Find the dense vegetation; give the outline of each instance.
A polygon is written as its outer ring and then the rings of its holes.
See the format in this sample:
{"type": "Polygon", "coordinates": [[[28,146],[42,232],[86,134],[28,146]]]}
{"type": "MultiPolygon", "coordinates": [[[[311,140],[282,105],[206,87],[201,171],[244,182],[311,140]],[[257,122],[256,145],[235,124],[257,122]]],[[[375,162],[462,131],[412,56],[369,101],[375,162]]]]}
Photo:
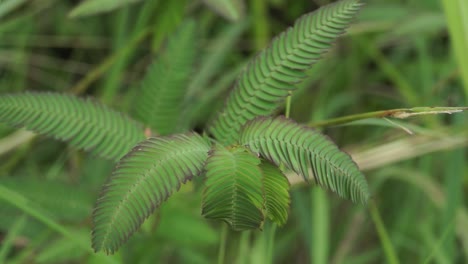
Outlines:
{"type": "Polygon", "coordinates": [[[461,36],[467,30],[461,15],[468,5],[462,1],[370,1],[358,15],[362,0],[346,0],[309,14],[329,1],[231,0],[219,1],[85,1],[81,2],[52,0],[40,1],[9,0],[0,2],[0,178],[0,262],[17,263],[109,262],[166,263],[291,263],[388,263],[409,262],[463,263],[468,257],[468,218],[464,193],[468,187],[466,153],[468,142],[467,114],[443,115],[462,111],[468,96],[468,68],[462,57],[468,41],[461,36]],[[361,171],[350,158],[317,130],[328,135],[351,155],[361,171]],[[7,126],[24,127],[50,137],[43,137],[7,126]],[[233,230],[223,223],[202,218],[224,220],[233,230]],[[93,250],[116,254],[109,257],[93,250]],[[353,20],[347,34],[339,37],[353,20]],[[340,194],[334,195],[315,184],[340,194]]]}

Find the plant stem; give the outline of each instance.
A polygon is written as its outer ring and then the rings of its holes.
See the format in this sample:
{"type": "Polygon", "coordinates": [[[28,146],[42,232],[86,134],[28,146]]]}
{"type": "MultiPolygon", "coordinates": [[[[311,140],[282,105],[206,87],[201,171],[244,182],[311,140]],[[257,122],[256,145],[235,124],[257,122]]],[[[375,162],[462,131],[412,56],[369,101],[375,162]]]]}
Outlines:
{"type": "Polygon", "coordinates": [[[290,117],[291,101],[292,96],[291,95],[291,91],[286,99],[286,102],[285,117],[288,118],[290,117]]]}
{"type": "Polygon", "coordinates": [[[334,118],[322,121],[309,123],[309,127],[323,127],[339,125],[359,120],[371,118],[386,118],[390,117],[393,118],[404,119],[413,116],[419,115],[440,114],[450,114],[464,111],[468,109],[468,107],[415,107],[413,108],[406,108],[386,110],[377,111],[350,115],[342,117],[334,118]]]}
{"type": "Polygon", "coordinates": [[[218,254],[218,262],[216,263],[220,264],[224,263],[225,254],[226,248],[226,244],[228,229],[226,224],[222,224],[220,239],[220,244],[218,254]]]}
{"type": "Polygon", "coordinates": [[[260,50],[264,49],[267,45],[270,38],[269,33],[270,33],[268,17],[267,12],[268,7],[267,5],[267,1],[263,0],[252,0],[250,6],[252,11],[253,17],[253,26],[254,42],[256,50],[260,50]]]}
{"type": "Polygon", "coordinates": [[[265,230],[266,242],[266,255],[267,263],[273,263],[274,255],[274,244],[275,236],[277,225],[273,222],[271,222],[271,224],[268,229],[269,230],[265,230]]]}
{"type": "Polygon", "coordinates": [[[17,221],[15,221],[13,225],[8,232],[6,236],[3,240],[2,242],[2,246],[0,249],[0,263],[5,263],[5,259],[6,259],[14,243],[14,240],[17,236],[19,232],[23,229],[26,222],[26,215],[22,215],[18,217],[17,221]]]}
{"type": "Polygon", "coordinates": [[[249,256],[250,239],[250,235],[251,231],[242,231],[240,235],[239,249],[236,263],[238,264],[242,264],[247,262],[247,256],[249,256]]]}
{"type": "Polygon", "coordinates": [[[311,190],[310,194],[312,206],[311,214],[312,224],[311,235],[312,241],[310,249],[311,254],[310,263],[319,264],[324,264],[329,263],[329,256],[330,234],[329,230],[330,216],[330,207],[329,202],[327,198],[326,193],[323,189],[315,187],[311,190]]]}
{"type": "Polygon", "coordinates": [[[369,207],[370,213],[380,240],[388,263],[393,264],[397,264],[400,262],[399,261],[394,248],[389,237],[384,224],[380,215],[378,211],[378,209],[374,201],[370,201],[369,203],[369,207]]]}
{"type": "Polygon", "coordinates": [[[19,130],[5,137],[0,140],[0,155],[2,155],[16,148],[17,147],[26,143],[33,139],[36,135],[34,133],[27,131],[23,130],[19,130]]]}

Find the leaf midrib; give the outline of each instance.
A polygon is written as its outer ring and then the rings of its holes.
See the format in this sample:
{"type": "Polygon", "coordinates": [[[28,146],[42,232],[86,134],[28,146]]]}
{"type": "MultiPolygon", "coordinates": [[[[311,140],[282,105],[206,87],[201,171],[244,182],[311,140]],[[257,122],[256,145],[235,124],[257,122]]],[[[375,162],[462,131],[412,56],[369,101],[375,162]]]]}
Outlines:
{"type": "Polygon", "coordinates": [[[170,152],[168,156],[167,154],[164,159],[159,160],[159,162],[154,164],[143,172],[138,175],[142,175],[142,177],[139,177],[137,180],[127,192],[125,196],[121,199],[116,207],[116,209],[112,215],[111,220],[107,226],[103,239],[99,248],[103,248],[103,245],[105,245],[111,232],[111,228],[114,224],[123,207],[123,205],[129,200],[130,196],[136,189],[141,187],[141,183],[146,181],[147,178],[151,176],[151,172],[155,171],[158,166],[159,165],[167,161],[181,156],[188,153],[197,152],[206,152],[206,149],[200,147],[189,150],[182,150],[178,152],[170,152]]]}
{"type": "MultiPolygon", "coordinates": [[[[118,129],[112,130],[109,126],[105,126],[103,122],[97,122],[97,120],[88,117],[75,114],[74,111],[66,111],[71,108],[60,109],[62,110],[67,109],[63,113],[59,111],[54,111],[50,109],[38,108],[40,109],[29,109],[16,103],[17,101],[13,98],[13,102],[10,102],[10,108],[16,109],[16,112],[21,111],[28,112],[32,114],[36,114],[38,110],[40,113],[55,117],[60,120],[66,120],[72,118],[74,120],[68,123],[76,122],[74,123],[84,124],[84,126],[93,126],[106,132],[107,135],[111,135],[115,138],[129,142],[134,142],[134,138],[130,137],[130,133],[122,133],[123,129],[118,129]]],[[[101,109],[96,110],[100,112],[99,115],[106,111],[110,112],[114,115],[118,115],[120,114],[110,109],[105,109],[104,106],[101,106],[89,101],[79,101],[78,104],[91,104],[101,109]]],[[[128,122],[134,122],[121,114],[121,116],[124,120],[128,122]]],[[[28,125],[23,123],[22,126],[28,127],[28,125]]],[[[37,100],[42,100],[42,97],[35,97],[39,99],[37,100]]],[[[70,138],[70,136],[66,137],[62,137],[63,139],[70,138]]],[[[72,110],[77,110],[74,106],[72,110]]],[[[87,107],[86,105],[82,105],[83,107],[87,107]]],[[[16,123],[13,119],[12,122],[16,123]]],[[[94,144],[92,147],[97,146],[94,144]]],[[[65,98],[63,97],[57,97],[60,98],[65,98]]],[[[48,134],[52,135],[50,132],[48,134]]],[[[41,133],[40,131],[37,132],[41,133]]]]}
{"type": "MultiPolygon", "coordinates": [[[[249,144],[252,143],[254,144],[260,141],[264,141],[268,139],[282,143],[287,144],[300,149],[304,151],[309,151],[313,153],[322,160],[324,160],[332,166],[335,170],[339,171],[344,175],[352,180],[356,187],[357,186],[358,186],[362,196],[362,185],[358,182],[355,181],[353,175],[348,173],[340,168],[340,167],[336,165],[331,161],[327,159],[313,150],[314,149],[309,149],[305,148],[300,145],[295,144],[291,142],[265,136],[266,139],[259,138],[257,139],[252,139],[247,142],[245,142],[249,144]]],[[[309,164],[307,165],[311,166],[313,165],[309,164]]]]}
{"type": "MultiPolygon", "coordinates": [[[[233,111],[228,112],[231,117],[239,116],[243,119],[245,118],[243,114],[248,110],[246,105],[250,105],[253,99],[254,98],[258,98],[258,94],[264,90],[262,88],[266,86],[267,80],[271,79],[272,73],[276,73],[280,67],[284,65],[285,62],[290,61],[291,56],[295,56],[295,52],[303,46],[305,42],[309,41],[316,32],[322,31],[323,28],[330,27],[325,23],[321,23],[316,28],[310,31],[305,32],[306,37],[302,41],[298,40],[295,46],[291,49],[286,50],[287,55],[285,57],[280,63],[276,64],[271,68],[272,70],[266,73],[264,78],[260,81],[257,89],[254,88],[254,96],[249,97],[241,107],[241,110],[236,115],[232,115],[233,111]]],[[[229,136],[230,139],[234,133],[238,132],[242,125],[242,121],[238,118],[234,118],[235,125],[230,127],[236,128],[229,131],[228,130],[229,136]]],[[[352,9],[351,8],[345,8],[339,12],[332,14],[324,20],[327,22],[333,20],[341,14],[345,12],[345,10],[352,9]]],[[[287,31],[281,36],[286,38],[288,34],[294,35],[292,31],[287,33],[287,31]]],[[[266,52],[262,52],[257,56],[262,56],[268,53],[266,52]]],[[[293,30],[296,28],[293,26],[293,30]]],[[[256,64],[252,64],[252,68],[253,66],[256,64]]],[[[272,46],[271,44],[269,50],[272,46]]],[[[242,79],[240,77],[239,81],[242,79]]],[[[325,49],[328,50],[329,48],[325,49]]]]}

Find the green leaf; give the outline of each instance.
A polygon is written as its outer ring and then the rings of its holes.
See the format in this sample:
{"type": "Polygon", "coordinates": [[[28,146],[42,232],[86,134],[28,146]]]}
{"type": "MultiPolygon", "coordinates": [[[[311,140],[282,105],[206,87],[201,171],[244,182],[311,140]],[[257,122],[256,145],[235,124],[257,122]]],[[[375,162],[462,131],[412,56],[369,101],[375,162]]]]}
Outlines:
{"type": "Polygon", "coordinates": [[[108,183],[104,185],[93,214],[93,232],[92,245],[96,252],[102,250],[109,254],[116,251],[139,227],[150,214],[174,192],[180,188],[181,184],[200,174],[207,158],[210,146],[204,138],[194,133],[163,137],[150,138],[136,145],[116,166],[108,183]]]}
{"type": "Polygon", "coordinates": [[[244,15],[244,9],[245,5],[243,0],[203,0],[204,3],[214,11],[223,17],[231,21],[236,21],[243,17],[244,15]]]}
{"type": "Polygon", "coordinates": [[[136,98],[135,105],[135,113],[138,119],[160,134],[165,135],[175,132],[182,109],[182,104],[188,85],[189,78],[192,72],[196,53],[196,48],[194,47],[196,26],[194,21],[189,21],[182,25],[179,29],[168,41],[166,50],[162,54],[150,67],[140,85],[141,91],[136,98]]]}
{"type": "Polygon", "coordinates": [[[268,162],[263,161],[260,166],[262,170],[263,175],[262,182],[263,180],[264,200],[264,205],[267,216],[273,221],[279,225],[283,225],[286,223],[288,216],[288,210],[290,202],[289,188],[290,186],[289,182],[278,167],[268,162]]]}
{"type": "Polygon", "coordinates": [[[355,202],[367,203],[369,195],[368,186],[364,176],[350,156],[339,150],[337,146],[326,137],[310,128],[303,126],[283,117],[274,118],[268,117],[259,117],[249,122],[243,127],[240,138],[240,143],[277,165],[284,164],[295,172],[303,176],[305,180],[313,178],[317,184],[330,189],[345,198],[350,199],[355,202]]]}
{"type": "Polygon", "coordinates": [[[139,124],[122,114],[114,111],[91,99],[81,99],[70,95],[47,93],[26,93],[22,94],[12,94],[0,96],[0,121],[13,126],[24,127],[37,133],[53,137],[63,141],[68,141],[71,145],[108,159],[117,160],[130,150],[133,145],[144,139],[143,129],[139,124]]]}
{"type": "Polygon", "coordinates": [[[259,167],[260,159],[252,154],[250,151],[242,147],[234,147],[227,149],[221,146],[216,146],[211,153],[206,165],[206,188],[204,191],[202,206],[202,214],[207,218],[225,221],[235,230],[243,230],[260,228],[263,222],[264,218],[261,208],[263,207],[262,186],[262,173],[259,167]]]}
{"type": "Polygon", "coordinates": [[[308,70],[330,49],[332,44],[345,30],[354,18],[362,5],[359,0],[346,0],[323,7],[315,12],[305,15],[298,19],[293,27],[287,30],[276,38],[269,47],[252,60],[240,76],[234,89],[229,96],[224,109],[217,117],[210,128],[210,132],[223,144],[229,145],[237,141],[242,125],[258,116],[264,116],[271,115],[282,103],[284,99],[295,89],[294,85],[302,81],[306,76],[304,72],[308,70]]]}
{"type": "Polygon", "coordinates": [[[119,8],[123,7],[129,4],[136,3],[142,0],[85,0],[75,7],[68,15],[73,18],[94,15],[112,11],[119,8]]]}

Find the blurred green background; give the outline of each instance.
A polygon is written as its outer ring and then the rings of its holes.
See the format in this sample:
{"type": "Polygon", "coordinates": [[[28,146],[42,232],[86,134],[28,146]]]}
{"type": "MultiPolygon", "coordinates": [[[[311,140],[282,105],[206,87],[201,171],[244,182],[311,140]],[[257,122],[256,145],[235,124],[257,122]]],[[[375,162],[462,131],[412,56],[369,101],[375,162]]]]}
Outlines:
{"type": "MultiPolygon", "coordinates": [[[[196,184],[187,184],[154,214],[117,254],[109,257],[93,253],[90,246],[91,212],[100,189],[112,170],[112,163],[69,147],[64,143],[0,125],[0,262],[13,263],[326,263],[466,263],[468,259],[468,216],[467,212],[468,168],[467,158],[468,132],[468,114],[462,113],[451,115],[431,115],[402,120],[368,119],[336,127],[328,127],[322,130],[352,156],[366,174],[373,196],[367,206],[353,204],[317,187],[307,186],[292,176],[292,201],[288,223],[282,228],[267,223],[262,232],[223,232],[222,224],[204,220],[200,214],[201,195],[196,184]]],[[[72,0],[1,0],[0,5],[0,94],[27,91],[54,91],[94,97],[120,111],[129,112],[133,107],[135,90],[148,65],[165,48],[165,40],[185,19],[192,18],[198,23],[196,48],[198,56],[189,89],[190,100],[186,102],[185,129],[201,131],[220,107],[243,66],[276,35],[292,25],[298,17],[332,1],[322,0],[205,0],[199,1],[179,0],[123,1],[95,0],[84,2],[72,0]]],[[[355,23],[321,62],[317,64],[292,98],[291,117],[300,122],[309,124],[335,117],[386,109],[422,106],[464,106],[468,101],[468,0],[369,0],[355,23]]]]}

